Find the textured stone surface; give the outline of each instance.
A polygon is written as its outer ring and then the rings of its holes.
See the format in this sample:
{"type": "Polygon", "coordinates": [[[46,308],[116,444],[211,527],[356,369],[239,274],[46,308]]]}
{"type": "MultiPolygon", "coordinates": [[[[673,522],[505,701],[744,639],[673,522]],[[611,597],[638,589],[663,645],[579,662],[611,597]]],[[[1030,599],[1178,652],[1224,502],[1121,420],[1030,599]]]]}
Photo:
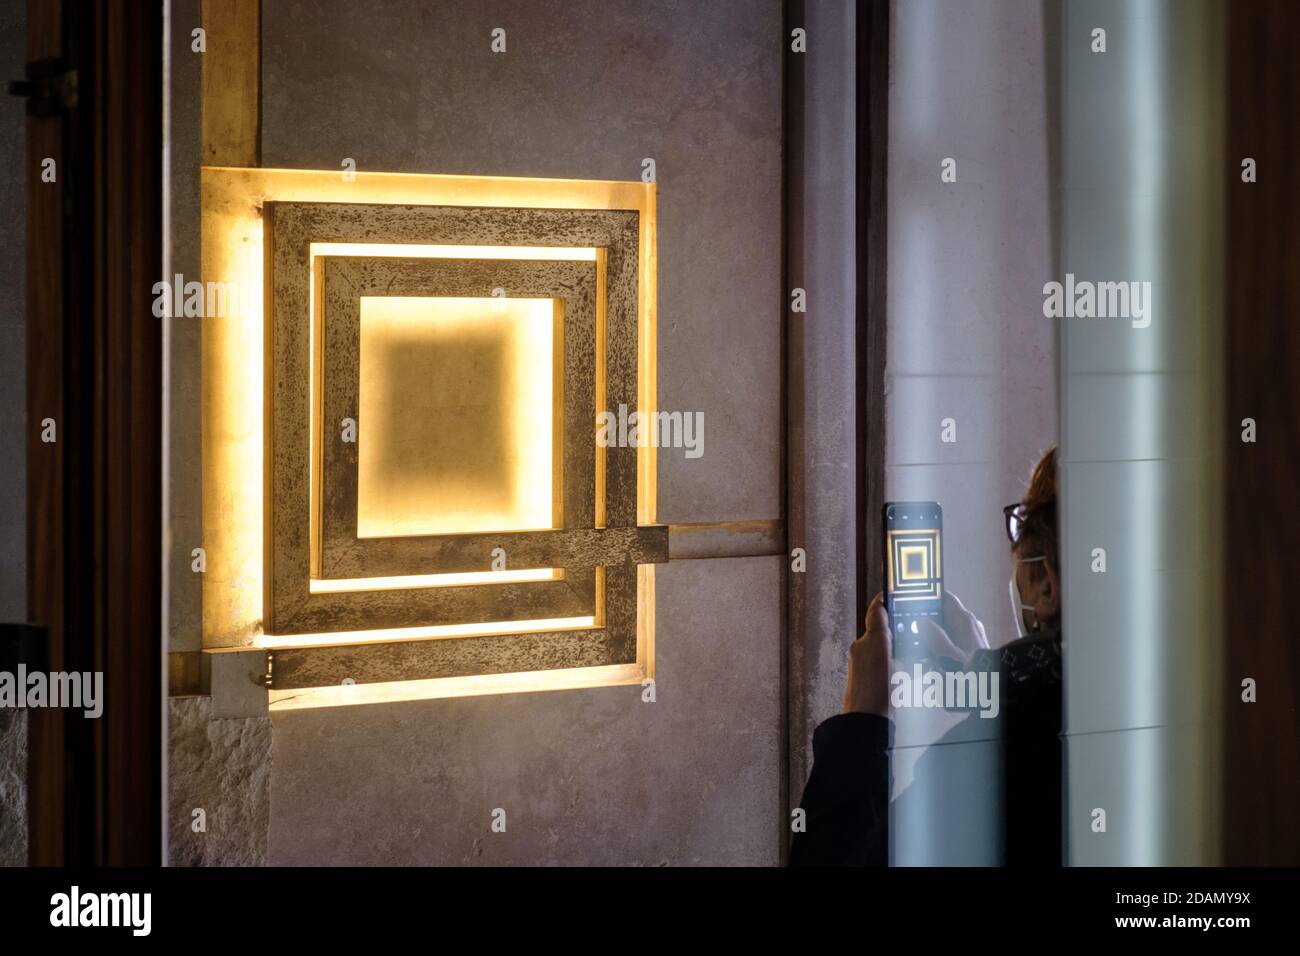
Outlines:
{"type": "Polygon", "coordinates": [[[802,59],[804,132],[789,144],[803,170],[802,192],[791,217],[791,246],[801,261],[792,264],[791,284],[807,289],[809,312],[789,315],[788,345],[791,362],[789,381],[789,546],[806,550],[807,573],[789,574],[790,793],[797,801],[811,764],[813,733],[817,723],[840,710],[847,671],[847,647],[859,631],[856,616],[856,457],[859,453],[852,410],[856,397],[855,311],[856,307],[854,181],[844,173],[855,164],[854,112],[855,4],[806,3],[804,25],[819,47],[802,59]]]}
{"type": "MultiPolygon", "coordinates": [[[[263,165],[336,170],[347,156],[362,169],[627,180],[640,177],[643,157],[655,159],[658,184],[658,406],[662,410],[704,411],[708,426],[705,457],[659,454],[659,520],[680,522],[777,517],[780,511],[781,135],[781,4],[776,0],[738,0],[689,6],[665,0],[583,0],[565,4],[490,0],[473,5],[394,0],[380,7],[329,0],[266,4],[263,10],[263,165]],[[490,29],[500,24],[509,30],[509,54],[493,57],[488,48],[490,29]]],[[[207,702],[174,701],[173,785],[173,859],[182,862],[361,863],[775,863],[784,831],[779,803],[781,559],[749,558],[674,563],[658,569],[658,703],[642,704],[636,687],[277,713],[272,762],[249,763],[245,746],[201,759],[233,731],[205,726],[207,702]],[[203,843],[189,831],[189,809],[220,793],[232,808],[255,807],[261,779],[249,767],[269,767],[274,800],[269,842],[260,826],[215,833],[213,813],[203,843]],[[490,811],[499,804],[509,811],[507,834],[490,833],[490,811]]],[[[173,486],[196,486],[198,454],[181,462],[173,486]]],[[[243,727],[261,743],[258,721],[217,721],[243,727]]]]}
{"type": "Polygon", "coordinates": [[[169,854],[172,865],[209,865],[242,866],[267,864],[267,837],[270,815],[270,790],[272,726],[267,718],[213,719],[209,697],[173,698],[169,703],[170,758],[169,770],[170,796],[169,854]],[[196,833],[192,830],[193,811],[199,807],[206,812],[206,832],[196,833]]]}
{"type": "MultiPolygon", "coordinates": [[[[201,413],[200,394],[201,378],[200,343],[203,320],[191,318],[166,319],[170,330],[169,426],[170,482],[168,505],[170,523],[168,577],[169,649],[173,651],[198,651],[202,645],[202,575],[192,572],[192,549],[202,545],[201,413]]],[[[200,277],[199,165],[201,158],[200,111],[200,74],[202,57],[191,52],[191,29],[200,23],[200,0],[171,0],[172,50],[170,68],[171,100],[169,139],[171,228],[166,239],[172,280],[176,274],[196,280],[200,277]]]]}
{"type": "Polygon", "coordinates": [[[24,711],[0,710],[0,866],[21,866],[27,863],[27,851],[26,775],[27,759],[27,717],[24,711]]]}
{"type": "Polygon", "coordinates": [[[654,158],[658,189],[659,408],[705,412],[705,457],[687,460],[680,450],[658,455],[660,521],[679,522],[777,517],[780,508],[781,134],[782,4],[777,0],[720,0],[687,4],[670,0],[482,0],[472,3],[390,0],[381,6],[341,0],[263,4],[263,161],[265,166],[337,170],[347,156],[362,170],[624,180],[641,178],[643,158],[654,158]],[[493,27],[507,29],[507,53],[494,55],[489,46],[493,27]]]}
{"type": "Polygon", "coordinates": [[[211,701],[211,715],[214,719],[261,717],[267,717],[266,676],[269,664],[268,651],[258,648],[244,648],[239,650],[225,649],[204,652],[201,667],[209,676],[209,693],[211,701]]]}
{"type": "Polygon", "coordinates": [[[637,686],[347,707],[274,713],[270,864],[425,864],[760,865],[776,863],[782,830],[778,778],[780,739],[779,627],[781,558],[755,557],[678,562],[658,567],[658,638],[656,703],[643,703],[637,686]],[[491,832],[492,811],[506,810],[506,833],[491,832]]]}
{"type": "MultiPolygon", "coordinates": [[[[280,690],[337,685],[346,679],[364,683],[589,666],[635,662],[624,658],[626,643],[606,627],[580,630],[444,639],[391,641],[277,650],[272,652],[273,688],[280,690]]],[[[634,650],[635,633],[630,636],[634,650]]]]}
{"type": "MultiPolygon", "coordinates": [[[[542,531],[479,533],[421,537],[424,567],[450,572],[485,570],[484,554],[490,555],[495,546],[504,549],[512,565],[518,567],[588,568],[626,563],[634,564],[659,563],[669,558],[669,529],[665,525],[614,528],[556,529],[542,531]]],[[[322,579],[412,573],[411,556],[399,537],[365,539],[365,551],[354,550],[340,556],[339,565],[331,572],[322,573],[322,579]]],[[[769,542],[762,550],[754,550],[753,554],[769,554],[772,549],[769,542]]],[[[738,556],[737,552],[729,551],[727,556],[738,556]]]]}

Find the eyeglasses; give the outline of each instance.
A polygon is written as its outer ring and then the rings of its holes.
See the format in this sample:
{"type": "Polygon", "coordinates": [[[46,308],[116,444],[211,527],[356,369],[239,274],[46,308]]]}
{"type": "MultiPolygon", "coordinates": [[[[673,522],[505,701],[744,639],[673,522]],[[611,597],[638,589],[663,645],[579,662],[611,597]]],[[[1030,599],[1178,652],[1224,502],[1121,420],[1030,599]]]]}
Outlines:
{"type": "Polygon", "coordinates": [[[1027,511],[1021,502],[1017,502],[1004,507],[1003,511],[1008,538],[1013,545],[1017,543],[1024,527],[1024,523],[1027,516],[1027,511]]]}

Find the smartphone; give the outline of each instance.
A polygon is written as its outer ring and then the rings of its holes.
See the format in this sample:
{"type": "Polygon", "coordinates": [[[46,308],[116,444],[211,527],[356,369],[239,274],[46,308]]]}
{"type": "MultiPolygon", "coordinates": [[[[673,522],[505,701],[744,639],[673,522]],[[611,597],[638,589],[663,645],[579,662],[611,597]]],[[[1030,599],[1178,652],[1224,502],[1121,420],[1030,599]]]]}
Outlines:
{"type": "Polygon", "coordinates": [[[927,619],[943,627],[942,507],[935,501],[888,502],[883,506],[884,596],[896,658],[920,658],[927,652],[921,643],[920,623],[927,619]]]}

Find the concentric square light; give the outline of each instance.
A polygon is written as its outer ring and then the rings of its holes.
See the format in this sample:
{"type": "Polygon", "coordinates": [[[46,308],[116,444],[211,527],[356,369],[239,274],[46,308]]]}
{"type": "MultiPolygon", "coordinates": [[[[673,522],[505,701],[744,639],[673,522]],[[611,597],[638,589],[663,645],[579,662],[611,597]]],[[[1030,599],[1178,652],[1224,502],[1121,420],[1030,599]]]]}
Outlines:
{"type": "MultiPolygon", "coordinates": [[[[485,570],[495,549],[511,550],[496,536],[510,532],[597,527],[600,520],[596,480],[602,450],[593,447],[597,384],[606,364],[596,345],[605,324],[599,306],[603,256],[590,261],[415,258],[330,256],[320,260],[322,294],[316,298],[321,344],[323,426],[316,437],[320,450],[320,578],[423,574],[432,565],[452,573],[485,570]],[[450,411],[408,456],[417,458],[415,483],[428,492],[431,476],[444,475],[462,497],[467,527],[419,529],[409,517],[415,510],[386,482],[372,489],[376,497],[398,498],[396,534],[366,534],[359,494],[364,443],[340,443],[331,429],[339,421],[354,420],[360,435],[369,435],[376,425],[357,411],[364,363],[363,305],[391,299],[440,304],[458,302],[453,342],[440,342],[435,325],[411,315],[402,324],[401,360],[450,353],[452,366],[440,373],[425,366],[399,392],[434,390],[428,373],[445,374],[449,388],[443,389],[450,411]],[[533,521],[500,507],[531,494],[533,521]],[[443,453],[442,460],[418,462],[418,454],[430,448],[443,453]],[[531,314],[535,327],[529,332],[521,325],[531,314]]],[[[393,418],[399,441],[408,442],[416,411],[406,402],[393,418]]],[[[589,614],[595,614],[587,581],[575,575],[569,587],[581,587],[589,614]]],[[[536,610],[544,616],[560,616],[549,604],[536,610]]]]}
{"type": "Polygon", "coordinates": [[[901,580],[907,582],[922,580],[928,578],[928,553],[926,548],[920,545],[900,547],[902,565],[901,580]]]}
{"type": "Polygon", "coordinates": [[[557,526],[557,489],[553,488],[553,446],[562,426],[554,406],[553,350],[557,342],[557,300],[543,298],[364,296],[360,298],[360,336],[356,536],[362,538],[548,529],[557,526]]]}
{"type": "MultiPolygon", "coordinates": [[[[253,575],[264,580],[260,643],[273,651],[272,688],[296,688],[284,701],[338,703],[328,689],[341,681],[386,687],[385,694],[437,695],[440,681],[586,670],[571,686],[630,682],[652,674],[653,562],[667,559],[667,529],[653,525],[653,449],[595,447],[595,414],[608,407],[653,410],[653,186],[369,174],[344,189],[327,172],[204,170],[204,279],[238,281],[250,314],[223,328],[204,328],[205,543],[217,545],[205,586],[205,647],[244,643],[220,624],[247,621],[240,598],[253,575]],[[389,258],[401,281],[353,289],[343,326],[331,311],[332,269],[389,258]],[[264,361],[265,429],[247,430],[246,405],[250,344],[264,361]],[[240,517],[251,504],[263,512],[260,553],[251,548],[240,517]],[[340,351],[332,337],[350,322],[353,339],[340,351]],[[495,570],[496,552],[508,555],[508,571],[495,570]],[[353,441],[344,441],[343,419],[353,419],[353,441]]],[[[536,689],[568,686],[569,678],[542,679],[536,689]]]]}
{"type": "Polygon", "coordinates": [[[888,531],[887,573],[895,603],[922,600],[931,600],[940,596],[939,583],[942,572],[937,544],[938,530],[927,529],[915,530],[910,529],[888,531]]]}

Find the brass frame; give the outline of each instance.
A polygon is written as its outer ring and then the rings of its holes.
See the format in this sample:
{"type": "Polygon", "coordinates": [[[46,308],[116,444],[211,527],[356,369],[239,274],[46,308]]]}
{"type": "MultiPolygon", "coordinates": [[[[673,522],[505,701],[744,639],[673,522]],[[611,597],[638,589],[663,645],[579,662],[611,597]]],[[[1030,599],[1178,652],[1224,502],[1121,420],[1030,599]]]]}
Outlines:
{"type": "MultiPolygon", "coordinates": [[[[488,208],[526,218],[529,211],[572,210],[617,212],[637,225],[636,379],[640,410],[653,413],[656,403],[656,186],[642,182],[358,172],[342,178],[337,170],[278,169],[243,165],[201,168],[202,279],[235,285],[240,308],[202,325],[203,543],[208,555],[203,579],[203,647],[207,656],[257,659],[256,648],[282,666],[268,698],[271,711],[389,701],[639,684],[655,675],[655,562],[667,559],[667,529],[657,526],[655,447],[636,448],[636,521],[621,520],[617,504],[605,530],[542,532],[507,546],[513,559],[522,548],[553,547],[607,563],[610,578],[625,571],[636,581],[634,656],[613,651],[605,657],[632,662],[591,667],[590,646],[603,640],[600,629],[557,634],[557,655],[536,654],[536,670],[527,655],[511,650],[542,640],[527,634],[484,640],[472,636],[443,641],[417,631],[392,635],[347,632],[288,635],[274,633],[266,597],[271,583],[269,509],[275,437],[270,431],[275,365],[268,348],[273,338],[266,224],[274,204],[354,206],[352,222],[332,238],[370,242],[368,207],[452,207],[467,211],[488,208]],[[419,667],[383,682],[294,688],[287,667],[288,658],[337,660],[344,644],[363,654],[407,654],[416,645],[483,646],[485,653],[511,659],[512,670],[484,666],[484,674],[442,678],[419,667]],[[615,566],[620,556],[636,566],[615,566]]],[[[265,659],[239,679],[256,683],[268,673],[265,659]]],[[[586,240],[583,247],[611,249],[608,243],[586,240]]],[[[339,667],[339,679],[364,677],[339,667]]],[[[308,356],[293,361],[307,374],[308,356]]],[[[707,534],[693,546],[713,547],[707,534]]],[[[214,688],[214,708],[224,704],[214,688]]]]}
{"type": "MultiPolygon", "coordinates": [[[[597,284],[597,300],[604,299],[606,334],[596,334],[590,355],[603,348],[606,373],[593,376],[593,406],[638,408],[638,243],[642,232],[637,211],[277,202],[263,203],[266,335],[265,508],[265,607],[267,633],[289,636],[339,631],[339,647],[275,648],[281,666],[272,686],[285,687],[286,673],[334,684],[341,670],[358,682],[634,663],[638,660],[638,564],[667,560],[667,529],[637,526],[637,448],[594,449],[594,526],[492,535],[492,546],[506,547],[514,566],[552,566],[565,569],[565,581],[352,592],[310,593],[310,578],[326,563],[311,561],[322,541],[313,532],[312,456],[311,397],[324,363],[319,351],[330,327],[313,344],[311,306],[313,292],[323,303],[333,285],[319,274],[312,289],[311,243],[368,243],[583,247],[600,249],[606,282],[597,284]],[[347,631],[536,619],[537,595],[546,593],[546,617],[594,616],[595,628],[502,637],[458,637],[454,640],[356,641],[347,631]],[[579,593],[589,574],[594,580],[595,608],[579,593]],[[308,652],[315,663],[306,671],[288,666],[308,652]]],[[[352,577],[412,573],[410,539],[365,539],[366,549],[330,547],[328,574],[352,577]]],[[[419,573],[437,559],[436,571],[461,570],[467,551],[476,552],[471,570],[481,570],[483,535],[424,536],[419,573]]],[[[421,259],[408,266],[431,276],[437,260],[421,259]]],[[[491,259],[491,269],[516,266],[523,272],[534,264],[491,259]]],[[[324,273],[335,273],[339,257],[322,257],[324,273]]]]}
{"type": "MultiPolygon", "coordinates": [[[[597,380],[597,262],[327,257],[324,261],[323,333],[323,422],[334,423],[357,413],[361,297],[389,295],[490,296],[496,287],[508,290],[509,298],[549,298],[560,303],[559,353],[556,359],[558,453],[555,466],[560,503],[559,528],[574,529],[595,527],[596,457],[594,446],[595,384],[597,380]]],[[[357,533],[358,445],[332,440],[321,427],[321,557],[318,577],[325,579],[486,570],[494,548],[504,547],[513,566],[526,567],[502,542],[503,531],[522,536],[537,533],[506,528],[485,533],[416,535],[359,539],[357,533]]]]}

